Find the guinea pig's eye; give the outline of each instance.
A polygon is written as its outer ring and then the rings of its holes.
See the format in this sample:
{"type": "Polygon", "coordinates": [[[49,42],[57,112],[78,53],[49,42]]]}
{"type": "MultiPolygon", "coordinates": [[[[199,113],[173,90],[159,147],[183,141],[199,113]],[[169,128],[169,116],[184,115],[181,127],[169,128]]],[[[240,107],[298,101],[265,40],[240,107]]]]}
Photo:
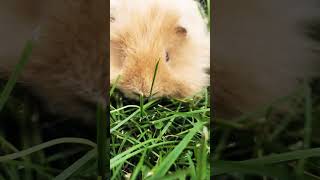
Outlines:
{"type": "Polygon", "coordinates": [[[166,61],[167,63],[170,59],[168,51],[166,51],[166,61]]]}
{"type": "Polygon", "coordinates": [[[116,19],[112,16],[110,16],[110,22],[114,22],[115,20],[116,19]]]}
{"type": "Polygon", "coordinates": [[[178,35],[185,36],[187,35],[187,29],[186,28],[181,26],[177,26],[175,29],[175,30],[178,35]]]}

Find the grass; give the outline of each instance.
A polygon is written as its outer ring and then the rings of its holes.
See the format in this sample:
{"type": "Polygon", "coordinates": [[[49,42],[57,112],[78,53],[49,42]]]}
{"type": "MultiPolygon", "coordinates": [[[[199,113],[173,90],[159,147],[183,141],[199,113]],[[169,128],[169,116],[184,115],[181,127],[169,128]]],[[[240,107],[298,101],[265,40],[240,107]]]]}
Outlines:
{"type": "Polygon", "coordinates": [[[215,131],[217,144],[214,150],[213,175],[218,179],[230,178],[233,179],[320,179],[320,143],[318,130],[320,126],[318,119],[320,117],[319,88],[319,79],[311,82],[305,81],[302,88],[299,88],[296,92],[274,104],[267,105],[260,110],[246,115],[228,123],[223,123],[229,120],[218,120],[213,131],[215,131]],[[289,113],[277,113],[276,106],[282,103],[287,103],[291,107],[289,113]]]}
{"type": "MultiPolygon", "coordinates": [[[[28,41],[22,54],[21,59],[13,72],[11,77],[5,85],[0,97],[1,106],[1,110],[4,109],[1,115],[2,123],[3,123],[1,127],[7,127],[7,129],[0,129],[0,152],[5,155],[0,156],[0,179],[8,179],[16,180],[21,179],[25,180],[42,179],[55,179],[59,180],[66,179],[77,173],[79,169],[83,168],[86,164],[97,156],[96,151],[96,144],[88,139],[67,137],[54,139],[46,142],[41,142],[42,136],[37,126],[32,126],[29,130],[30,125],[39,125],[35,118],[36,112],[31,111],[28,103],[23,97],[23,100],[10,96],[15,85],[19,75],[22,71],[24,66],[27,62],[32,50],[32,41],[28,41]],[[45,153],[44,149],[62,144],[79,144],[92,147],[90,151],[70,166],[64,170],[55,168],[52,162],[66,158],[70,155],[65,152],[56,152],[55,154],[51,153],[49,156],[45,157],[45,153]],[[15,138],[20,136],[20,144],[18,139],[16,143],[26,149],[20,150],[8,141],[5,137],[11,138],[8,132],[18,127],[10,128],[5,120],[7,111],[11,110],[15,112],[10,119],[12,121],[17,121],[14,123],[19,123],[21,130],[20,132],[15,132],[13,137],[15,138]],[[40,143],[38,145],[30,146],[37,143],[40,143]]],[[[90,174],[95,174],[95,169],[91,169],[90,174]]],[[[70,154],[74,156],[74,152],[70,154]]],[[[79,179],[79,177],[75,177],[75,179],[79,179]]],[[[77,151],[79,154],[79,149],[77,151]]]]}
{"type": "MultiPolygon", "coordinates": [[[[209,134],[208,130],[210,119],[210,96],[207,90],[192,99],[188,100],[166,99],[159,99],[153,100],[140,96],[140,102],[139,104],[123,98],[120,92],[114,91],[116,82],[110,93],[111,100],[110,123],[111,142],[110,140],[110,153],[111,157],[110,161],[111,179],[185,179],[187,178],[200,180],[210,178],[208,157],[209,149],[209,134]]],[[[158,64],[157,62],[154,73],[150,94],[152,96],[153,85],[156,79],[158,64]]]]}
{"type": "MultiPolygon", "coordinates": [[[[110,109],[110,137],[107,137],[107,127],[105,119],[106,111],[100,105],[97,111],[97,144],[89,139],[74,137],[64,137],[50,140],[46,142],[40,141],[38,145],[29,146],[35,143],[33,136],[19,132],[14,135],[20,136],[20,140],[15,140],[16,145],[18,141],[29,142],[27,147],[22,150],[9,142],[5,129],[1,129],[0,141],[1,145],[0,151],[5,154],[0,157],[0,179],[53,179],[57,180],[68,179],[104,179],[107,174],[107,154],[110,154],[110,173],[111,179],[184,179],[188,176],[192,179],[209,179],[209,163],[208,159],[209,147],[209,134],[208,130],[210,115],[210,97],[207,90],[192,99],[186,100],[168,99],[158,99],[152,100],[141,97],[140,105],[124,98],[113,86],[109,93],[111,98],[110,109]],[[63,147],[63,150],[50,152],[45,150],[62,144],[74,144],[68,148],[63,147]],[[39,162],[37,158],[41,154],[43,160],[39,162]],[[110,149],[106,148],[110,138],[110,149]],[[77,149],[82,146],[86,146],[86,148],[77,149]],[[68,164],[62,169],[62,164],[68,164]],[[70,164],[69,159],[73,159],[70,164]]],[[[21,104],[28,105],[28,101],[16,99],[9,99],[15,96],[9,97],[10,91],[4,91],[6,95],[1,97],[0,101],[7,102],[4,111],[10,111],[10,106],[14,112],[22,111],[21,118],[27,122],[17,122],[22,124],[29,123],[33,124],[32,119],[36,112],[23,112],[27,109],[21,108],[21,104]]],[[[4,89],[12,88],[16,81],[8,81],[4,89]]],[[[41,140],[43,135],[38,128],[36,136],[41,140]]],[[[21,71],[21,64],[17,64],[17,76],[21,71]]],[[[26,62],[27,57],[23,56],[21,62],[26,62]]],[[[11,117],[13,121],[20,118],[11,117]]],[[[41,123],[36,121],[37,127],[41,123]]],[[[6,123],[4,127],[10,127],[6,123]]],[[[153,79],[157,78],[155,73],[153,79]]]]}
{"type": "MultiPolygon", "coordinates": [[[[312,79],[304,80],[301,84],[292,94],[282,97],[271,103],[257,108],[257,110],[243,115],[234,119],[216,119],[212,131],[215,134],[214,139],[216,143],[214,142],[212,168],[212,175],[217,179],[256,179],[261,180],[272,179],[288,179],[315,180],[320,179],[320,135],[319,131],[320,127],[320,77],[316,77],[312,79]],[[286,113],[280,113],[276,108],[285,103],[289,108],[286,113]]],[[[319,38],[320,32],[319,19],[308,25],[306,34],[311,39],[319,43],[319,38]]],[[[317,47],[314,51],[318,54],[317,47]]]]}
{"type": "Polygon", "coordinates": [[[176,100],[152,100],[142,99],[140,105],[133,106],[131,102],[122,99],[120,92],[114,92],[117,94],[112,94],[112,99],[110,115],[111,133],[110,153],[111,156],[110,163],[112,179],[121,179],[124,177],[141,177],[137,179],[168,179],[176,177],[183,179],[187,176],[200,177],[200,174],[204,175],[203,179],[209,179],[209,163],[207,158],[208,150],[208,133],[205,129],[209,122],[210,117],[209,100],[201,98],[196,98],[187,102],[176,100]],[[139,113],[143,111],[143,116],[139,113]]]}
{"type": "MultiPolygon", "coordinates": [[[[209,179],[209,172],[216,179],[320,179],[320,134],[318,130],[320,126],[320,80],[306,83],[294,93],[262,107],[255,111],[232,120],[219,119],[215,118],[214,126],[210,124],[210,95],[206,89],[192,99],[181,100],[175,99],[160,99],[152,100],[141,97],[139,102],[134,102],[124,98],[120,92],[113,86],[110,91],[110,107],[106,108],[99,105],[97,111],[97,128],[90,132],[86,126],[72,120],[61,120],[62,118],[40,113],[35,102],[19,85],[15,84],[19,74],[23,69],[23,65],[27,62],[29,53],[32,49],[32,45],[28,43],[22,56],[21,60],[9,81],[1,84],[2,89],[0,99],[0,180],[69,179],[73,180],[102,179],[107,176],[114,179],[209,179]],[[278,114],[275,107],[283,103],[291,104],[289,113],[284,114],[278,114]],[[110,121],[105,121],[106,111],[110,117],[110,121]],[[209,144],[210,140],[213,147],[210,151],[209,144]],[[209,160],[210,153],[212,161],[210,167],[209,160]],[[214,132],[214,139],[209,138],[214,132]],[[110,126],[110,130],[104,128],[110,126]]],[[[206,8],[209,13],[211,8],[206,8]]]]}
{"type": "MultiPolygon", "coordinates": [[[[110,97],[111,101],[109,109],[99,105],[97,109],[97,127],[94,134],[86,130],[87,126],[72,120],[66,120],[62,117],[57,117],[41,112],[33,98],[22,88],[16,82],[25,65],[32,50],[32,43],[30,40],[26,45],[20,61],[8,82],[3,81],[0,87],[5,87],[1,90],[0,103],[0,119],[0,180],[5,179],[16,180],[53,179],[57,180],[70,179],[80,180],[85,179],[110,179],[184,179],[188,177],[192,179],[209,179],[209,141],[210,97],[208,91],[201,92],[198,96],[188,100],[166,99],[151,100],[141,97],[138,103],[123,98],[120,92],[113,86],[110,91],[110,97]],[[107,114],[110,115],[110,122],[105,120],[107,114]],[[110,126],[110,132],[106,127],[110,126]]],[[[153,83],[155,83],[157,68],[155,68],[153,83]]],[[[150,92],[152,96],[152,86],[150,92]]]]}
{"type": "Polygon", "coordinates": [[[20,74],[26,63],[27,63],[30,56],[33,48],[32,41],[28,41],[25,46],[25,49],[24,49],[20,60],[12,74],[9,79],[8,82],[3,90],[0,95],[0,111],[2,110],[9,97],[11,92],[13,89],[20,74]]]}

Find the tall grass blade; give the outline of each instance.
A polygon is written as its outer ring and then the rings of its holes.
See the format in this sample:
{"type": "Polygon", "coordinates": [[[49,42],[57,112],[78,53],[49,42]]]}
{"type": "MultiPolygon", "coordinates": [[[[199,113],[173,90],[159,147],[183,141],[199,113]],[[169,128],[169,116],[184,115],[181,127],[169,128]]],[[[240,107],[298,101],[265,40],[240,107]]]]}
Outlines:
{"type": "Polygon", "coordinates": [[[214,161],[214,165],[212,174],[214,175],[218,175],[236,173],[243,175],[248,175],[248,174],[252,175],[256,175],[265,176],[276,178],[283,180],[289,179],[287,178],[290,177],[290,174],[286,169],[278,167],[273,167],[262,165],[242,163],[237,162],[225,161],[214,161]]]}
{"type": "Polygon", "coordinates": [[[138,176],[138,175],[141,170],[143,166],[143,162],[145,158],[146,152],[147,151],[144,151],[139,161],[139,162],[135,168],[130,179],[131,180],[136,180],[138,176]]]}
{"type": "Polygon", "coordinates": [[[218,161],[220,160],[213,161],[214,167],[213,175],[221,175],[221,174],[237,172],[235,169],[231,168],[223,168],[218,164],[225,163],[231,163],[236,166],[241,165],[245,166],[246,165],[254,165],[258,166],[267,165],[272,165],[285,162],[298,160],[301,159],[312,157],[320,157],[320,148],[312,148],[314,149],[303,150],[299,150],[292,152],[278,154],[265,156],[260,158],[242,161],[235,162],[231,161],[218,161]]]}
{"type": "MultiPolygon", "coordinates": [[[[304,90],[305,98],[305,116],[304,135],[304,143],[303,148],[306,149],[310,148],[312,133],[312,100],[311,93],[312,95],[311,89],[309,85],[308,81],[303,82],[305,86],[304,90]]],[[[297,173],[298,177],[302,177],[304,172],[305,160],[306,159],[301,159],[298,164],[297,173]]]]}
{"type": "Polygon", "coordinates": [[[194,126],[189,132],[183,139],[168,155],[160,164],[159,166],[158,166],[153,169],[154,175],[152,178],[158,178],[164,176],[168,171],[172,165],[181,154],[186,147],[197,132],[199,132],[202,127],[203,127],[203,123],[201,122],[197,122],[194,126]]]}
{"type": "Polygon", "coordinates": [[[21,55],[21,57],[19,61],[11,75],[0,96],[0,112],[1,112],[5,104],[9,98],[12,91],[23,69],[27,63],[31,55],[33,47],[32,41],[30,40],[28,41],[27,41],[23,51],[21,55]]]}
{"type": "Polygon", "coordinates": [[[96,149],[94,149],[90,151],[74,163],[57,176],[52,180],[65,180],[69,178],[78,170],[83,166],[89,161],[95,157],[96,155],[96,149]]]}
{"type": "Polygon", "coordinates": [[[108,159],[107,158],[107,146],[106,142],[107,138],[107,123],[106,114],[105,110],[101,104],[98,104],[97,113],[97,144],[98,164],[98,174],[99,178],[104,179],[105,179],[106,175],[107,167],[106,167],[108,159]]]}
{"type": "Polygon", "coordinates": [[[2,156],[0,156],[0,162],[2,162],[19,158],[26,156],[33,153],[41,150],[58,144],[69,143],[82,144],[94,147],[96,147],[96,144],[89,140],[81,138],[58,138],[60,139],[56,139],[37,145],[32,147],[25,150],[24,150],[14,153],[2,156]]]}
{"type": "Polygon", "coordinates": [[[159,59],[156,64],[155,69],[153,76],[152,83],[149,96],[150,98],[152,95],[152,93],[155,81],[158,70],[158,66],[159,66],[160,59],[159,59]]]}
{"type": "Polygon", "coordinates": [[[109,93],[110,98],[112,96],[119,81],[121,77],[120,75],[119,75],[116,80],[113,84],[111,89],[109,93]]]}
{"type": "Polygon", "coordinates": [[[210,174],[208,173],[207,172],[207,156],[208,158],[207,151],[207,145],[205,136],[204,134],[201,140],[201,143],[196,145],[195,150],[196,154],[195,152],[197,163],[196,170],[197,180],[202,180],[206,179],[206,177],[210,174]]]}
{"type": "Polygon", "coordinates": [[[144,108],[143,110],[144,103],[144,99],[143,95],[141,95],[139,96],[140,104],[140,117],[142,118],[144,115],[144,108]]]}

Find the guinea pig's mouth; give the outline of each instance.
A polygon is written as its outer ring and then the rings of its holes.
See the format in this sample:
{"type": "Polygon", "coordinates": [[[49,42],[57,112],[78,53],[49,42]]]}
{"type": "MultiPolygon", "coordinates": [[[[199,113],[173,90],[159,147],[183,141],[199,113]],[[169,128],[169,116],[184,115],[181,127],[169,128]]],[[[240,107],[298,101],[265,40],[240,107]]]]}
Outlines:
{"type": "Polygon", "coordinates": [[[149,100],[153,99],[157,99],[162,97],[157,95],[160,93],[158,92],[152,93],[151,95],[149,94],[145,95],[141,93],[137,92],[126,92],[122,91],[122,92],[125,96],[126,97],[130,98],[130,99],[138,101],[142,99],[140,98],[145,99],[149,99],[149,100]]]}

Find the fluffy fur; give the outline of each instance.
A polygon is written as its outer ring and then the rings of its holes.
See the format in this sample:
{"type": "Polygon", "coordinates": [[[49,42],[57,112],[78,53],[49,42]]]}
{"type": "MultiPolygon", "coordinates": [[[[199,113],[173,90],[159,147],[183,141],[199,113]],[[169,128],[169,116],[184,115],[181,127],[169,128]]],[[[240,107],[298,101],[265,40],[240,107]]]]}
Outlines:
{"type": "Polygon", "coordinates": [[[209,76],[205,71],[209,68],[210,56],[210,39],[206,24],[200,13],[198,5],[194,0],[154,0],[150,1],[134,0],[113,0],[111,4],[110,52],[110,56],[111,84],[120,74],[120,80],[117,87],[129,97],[138,99],[139,95],[149,96],[157,62],[159,61],[158,69],[153,89],[154,97],[170,97],[181,98],[193,95],[198,92],[209,84],[209,76]],[[165,58],[169,58],[168,63],[165,58]]]}
{"type": "Polygon", "coordinates": [[[240,0],[222,0],[220,1],[215,1],[214,18],[214,26],[213,55],[215,59],[214,66],[215,75],[213,84],[215,89],[215,106],[219,115],[225,117],[226,114],[236,116],[244,112],[251,112],[259,107],[270,103],[280,97],[285,96],[295,90],[301,81],[306,77],[318,76],[320,69],[320,59],[318,54],[314,53],[314,49],[318,49],[319,45],[314,41],[306,36],[307,29],[305,25],[310,22],[320,20],[320,5],[318,0],[240,0]]]}
{"type": "MultiPolygon", "coordinates": [[[[8,2],[3,2],[1,7],[0,26],[1,45],[0,72],[2,78],[8,78],[22,51],[25,41],[33,37],[35,41],[32,56],[18,81],[31,90],[34,95],[39,97],[50,112],[88,119],[93,118],[96,102],[105,102],[109,77],[107,73],[107,47],[108,37],[106,2],[102,0],[95,1],[87,0],[51,0],[44,2],[37,0],[32,0],[31,6],[20,0],[15,0],[8,2]]],[[[209,64],[209,36],[206,25],[199,12],[197,4],[192,0],[162,0],[146,1],[138,0],[132,1],[119,0],[111,2],[112,10],[110,62],[111,68],[110,79],[112,83],[116,76],[120,74],[122,78],[118,86],[128,97],[135,97],[139,94],[148,95],[151,87],[151,83],[156,63],[160,60],[156,79],[153,91],[157,97],[167,96],[176,97],[186,97],[199,91],[209,83],[209,76],[204,72],[209,64]],[[170,61],[165,63],[166,51],[170,54],[170,61]]]]}
{"type": "MultiPolygon", "coordinates": [[[[26,86],[42,99],[51,111],[79,117],[94,115],[88,104],[94,105],[97,101],[103,101],[107,92],[106,87],[108,80],[106,56],[108,38],[106,1],[102,0],[49,0],[45,2],[38,0],[27,1],[15,0],[10,1],[1,0],[0,13],[0,75],[7,78],[17,61],[25,41],[36,35],[37,39],[32,57],[20,80],[26,86]],[[38,6],[28,6],[30,4],[38,6]]],[[[236,114],[252,110],[290,92],[299,84],[299,79],[319,73],[319,58],[312,52],[316,44],[305,36],[303,24],[310,20],[319,18],[319,7],[316,0],[267,0],[224,0],[215,2],[214,17],[214,39],[213,46],[214,67],[210,68],[214,71],[213,83],[216,109],[218,114],[236,114]]],[[[208,85],[208,76],[204,70],[209,67],[209,34],[194,0],[111,0],[111,13],[110,45],[111,84],[119,74],[121,78],[118,87],[128,96],[136,99],[139,94],[149,95],[156,63],[160,60],[159,67],[153,91],[157,96],[182,97],[190,96],[208,85]],[[166,63],[166,51],[171,59],[166,63]]]]}
{"type": "Polygon", "coordinates": [[[5,33],[0,33],[1,39],[1,49],[4,47],[0,61],[0,71],[3,77],[7,77],[16,63],[26,40],[35,37],[34,47],[32,56],[19,81],[25,86],[31,89],[33,94],[40,97],[47,109],[53,113],[64,114],[71,117],[78,117],[86,119],[94,118],[95,106],[98,102],[105,102],[108,79],[106,60],[108,36],[106,32],[108,27],[106,21],[108,15],[106,11],[106,4],[105,0],[79,0],[75,1],[71,0],[49,0],[44,2],[34,0],[31,2],[40,7],[26,8],[21,12],[22,5],[27,4],[19,0],[15,0],[9,3],[5,3],[6,7],[10,7],[14,11],[1,11],[0,26],[5,33]],[[24,13],[26,17],[20,15],[20,13],[24,13]],[[13,44],[10,43],[12,39],[13,44]]]}

